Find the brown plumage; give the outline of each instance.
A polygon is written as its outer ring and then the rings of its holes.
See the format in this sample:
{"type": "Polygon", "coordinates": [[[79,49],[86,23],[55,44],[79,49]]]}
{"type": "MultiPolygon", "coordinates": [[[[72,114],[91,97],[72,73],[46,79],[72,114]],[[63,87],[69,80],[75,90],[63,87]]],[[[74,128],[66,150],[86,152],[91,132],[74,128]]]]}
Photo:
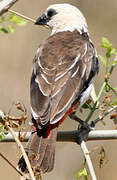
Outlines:
{"type": "MultiPolygon", "coordinates": [[[[31,99],[32,121],[34,125],[35,132],[31,136],[26,149],[29,159],[31,163],[32,167],[38,167],[43,173],[48,172],[52,170],[54,166],[55,152],[55,147],[57,128],[70,113],[77,110],[77,108],[83,104],[88,98],[91,90],[92,84],[92,79],[98,70],[98,60],[96,56],[96,51],[92,43],[89,38],[88,33],[82,30],[82,33],[77,30],[77,29],[71,32],[69,31],[58,32],[50,36],[40,47],[37,51],[33,63],[33,71],[31,79],[31,99]]],[[[22,171],[26,172],[26,165],[24,168],[24,160],[21,158],[19,162],[19,166],[22,171]]]]}
{"type": "Polygon", "coordinates": [[[33,110],[39,118],[39,122],[42,124],[46,124],[50,121],[51,125],[52,124],[60,120],[67,111],[71,106],[74,101],[79,95],[83,87],[83,83],[88,79],[92,64],[92,59],[95,54],[94,48],[91,42],[89,40],[85,33],[81,35],[77,30],[73,32],[60,32],[54,35],[49,37],[47,41],[45,41],[43,45],[38,50],[34,60],[33,68],[34,68],[32,77],[31,86],[31,104],[33,110]]]}

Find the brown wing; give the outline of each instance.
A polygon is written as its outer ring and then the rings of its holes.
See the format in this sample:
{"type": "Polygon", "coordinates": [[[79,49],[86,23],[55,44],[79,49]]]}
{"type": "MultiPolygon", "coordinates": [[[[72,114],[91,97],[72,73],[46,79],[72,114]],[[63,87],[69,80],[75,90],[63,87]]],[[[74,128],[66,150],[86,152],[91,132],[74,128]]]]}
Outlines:
{"type": "Polygon", "coordinates": [[[81,35],[76,31],[72,32],[64,32],[58,33],[48,38],[40,49],[39,48],[35,57],[33,70],[31,82],[31,95],[32,115],[37,121],[43,125],[47,124],[49,122],[52,124],[60,120],[68,110],[72,104],[78,97],[82,91],[84,87],[84,83],[89,77],[91,69],[92,63],[92,59],[95,54],[94,48],[91,42],[89,41],[88,36],[81,35]]]}

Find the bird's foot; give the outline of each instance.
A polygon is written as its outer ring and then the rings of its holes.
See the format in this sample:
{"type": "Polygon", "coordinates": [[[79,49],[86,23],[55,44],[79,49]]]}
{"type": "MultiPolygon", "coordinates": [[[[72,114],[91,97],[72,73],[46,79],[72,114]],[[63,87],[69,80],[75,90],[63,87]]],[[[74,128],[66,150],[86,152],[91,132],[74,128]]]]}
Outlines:
{"type": "MultiPolygon", "coordinates": [[[[87,122],[86,122],[82,120],[78,117],[77,117],[75,113],[73,113],[68,116],[73,120],[74,120],[79,123],[80,123],[80,128],[87,129],[88,132],[92,130],[94,130],[95,124],[93,120],[89,125],[87,122]]],[[[78,128],[79,130],[79,127],[78,128]]]]}
{"type": "Polygon", "coordinates": [[[88,135],[90,131],[94,130],[95,126],[95,122],[93,120],[89,125],[88,122],[86,122],[82,120],[78,117],[74,114],[76,113],[73,113],[69,115],[71,119],[76,121],[76,122],[80,123],[80,126],[78,126],[78,132],[77,143],[80,144],[81,144],[81,143],[83,140],[86,141],[88,140],[88,135]]]}

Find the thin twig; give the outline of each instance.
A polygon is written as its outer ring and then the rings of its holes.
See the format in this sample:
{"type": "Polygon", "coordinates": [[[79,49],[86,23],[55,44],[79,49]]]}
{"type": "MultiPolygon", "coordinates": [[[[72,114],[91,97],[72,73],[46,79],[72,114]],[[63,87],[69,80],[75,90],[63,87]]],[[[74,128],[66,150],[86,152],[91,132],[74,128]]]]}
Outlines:
{"type": "Polygon", "coordinates": [[[114,106],[114,107],[110,109],[101,116],[94,120],[94,124],[95,124],[100,121],[104,119],[108,114],[112,113],[112,112],[117,110],[117,106],[114,106]]]}
{"type": "Polygon", "coordinates": [[[93,166],[89,153],[88,149],[87,148],[86,144],[83,140],[80,145],[81,147],[81,149],[83,153],[86,160],[89,171],[91,176],[92,180],[97,180],[95,172],[93,166]]]}
{"type": "Polygon", "coordinates": [[[105,82],[104,82],[98,95],[95,103],[91,111],[85,121],[88,122],[91,118],[93,114],[96,109],[97,105],[97,103],[99,103],[100,98],[105,88],[106,84],[105,82]]]}
{"type": "Polygon", "coordinates": [[[0,155],[12,168],[18,173],[19,173],[20,176],[25,176],[11,163],[1,152],[0,155]]]}
{"type": "Polygon", "coordinates": [[[107,85],[113,92],[117,97],[117,93],[109,84],[108,82],[107,85]]]}
{"type": "Polygon", "coordinates": [[[27,179],[26,175],[19,171],[7,158],[1,153],[0,152],[0,156],[13,168],[20,176],[25,178],[26,179],[27,179]]]}
{"type": "Polygon", "coordinates": [[[20,13],[10,9],[8,11],[17,15],[18,16],[19,16],[31,22],[35,23],[37,21],[24,15],[20,13]]]}
{"type": "Polygon", "coordinates": [[[15,133],[11,127],[8,126],[10,125],[6,122],[7,127],[10,132],[14,138],[16,143],[17,143],[18,146],[21,151],[27,165],[28,170],[31,178],[33,180],[35,180],[34,174],[31,167],[29,160],[24,149],[24,148],[21,143],[17,137],[15,133]]]}
{"type": "Polygon", "coordinates": [[[21,151],[27,166],[31,179],[31,180],[35,180],[34,174],[31,167],[29,160],[24,149],[24,148],[18,138],[13,130],[9,125],[9,124],[6,119],[6,117],[3,111],[1,109],[0,111],[0,119],[2,119],[3,123],[6,128],[11,134],[15,140],[16,143],[21,151]]]}

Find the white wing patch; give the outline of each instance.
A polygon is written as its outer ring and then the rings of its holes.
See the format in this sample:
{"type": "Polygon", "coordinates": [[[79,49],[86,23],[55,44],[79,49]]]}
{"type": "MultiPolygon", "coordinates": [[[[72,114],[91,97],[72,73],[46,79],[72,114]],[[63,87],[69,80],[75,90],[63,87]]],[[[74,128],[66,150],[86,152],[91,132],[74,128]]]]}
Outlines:
{"type": "Polygon", "coordinates": [[[84,91],[80,100],[80,107],[87,101],[90,95],[92,88],[93,84],[90,84],[88,88],[84,91]]]}
{"type": "Polygon", "coordinates": [[[75,66],[79,59],[80,55],[78,55],[74,60],[74,62],[70,67],[68,70],[70,70],[75,66]]]}
{"type": "Polygon", "coordinates": [[[49,95],[45,94],[41,87],[40,82],[39,84],[38,76],[37,78],[36,76],[35,81],[38,85],[40,90],[44,96],[48,96],[49,95]]]}
{"type": "Polygon", "coordinates": [[[51,84],[47,79],[43,73],[41,73],[41,76],[43,79],[43,81],[44,79],[47,84],[51,84]]]}
{"type": "Polygon", "coordinates": [[[41,64],[40,61],[39,56],[38,59],[38,64],[41,69],[44,69],[41,64]]]}
{"type": "Polygon", "coordinates": [[[73,67],[74,69],[74,67],[78,61],[80,56],[79,54],[74,60],[74,63],[67,69],[68,70],[58,76],[57,78],[56,76],[55,82],[59,80],[61,78],[66,74],[68,73],[68,71],[72,69],[73,67]]]}
{"type": "Polygon", "coordinates": [[[72,78],[77,74],[79,70],[79,65],[74,73],[73,72],[72,78]]]}
{"type": "Polygon", "coordinates": [[[82,72],[81,78],[83,78],[86,71],[86,65],[85,65],[82,72]]]}
{"type": "Polygon", "coordinates": [[[68,73],[68,70],[58,76],[56,77],[55,82],[59,80],[61,78],[66,74],[68,73]]]}
{"type": "Polygon", "coordinates": [[[87,52],[87,42],[85,45],[85,50],[83,56],[85,56],[87,52]]]}
{"type": "Polygon", "coordinates": [[[31,112],[34,119],[37,120],[39,117],[37,113],[32,109],[32,106],[31,108],[31,112]]]}

